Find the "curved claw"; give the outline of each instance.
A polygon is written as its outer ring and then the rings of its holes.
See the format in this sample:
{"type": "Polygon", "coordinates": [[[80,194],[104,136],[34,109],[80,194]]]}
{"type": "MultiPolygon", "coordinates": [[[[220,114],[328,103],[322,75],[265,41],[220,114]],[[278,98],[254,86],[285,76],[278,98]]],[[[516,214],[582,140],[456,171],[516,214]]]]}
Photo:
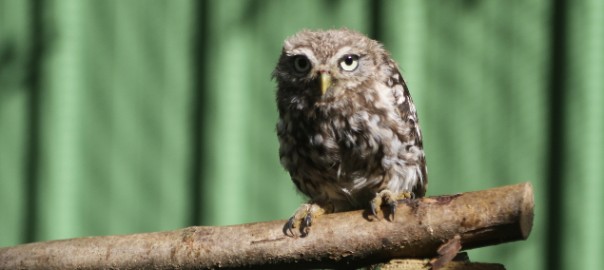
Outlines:
{"type": "Polygon", "coordinates": [[[312,217],[310,213],[309,213],[304,217],[303,224],[302,226],[301,224],[301,236],[307,236],[310,231],[310,227],[312,224],[312,217]]]}
{"type": "Polygon", "coordinates": [[[293,227],[294,229],[294,216],[290,217],[284,226],[283,231],[284,234],[287,235],[294,236],[293,227]]]}
{"type": "Polygon", "coordinates": [[[396,201],[392,201],[388,203],[389,209],[390,210],[389,217],[390,221],[393,221],[394,219],[395,214],[397,206],[398,205],[396,201]]]}
{"type": "Polygon", "coordinates": [[[376,209],[376,205],[373,203],[371,203],[370,206],[371,213],[374,217],[378,217],[376,209]]]}
{"type": "Polygon", "coordinates": [[[304,217],[304,223],[303,227],[310,227],[312,224],[312,215],[310,213],[306,213],[308,214],[304,217]]]}
{"type": "Polygon", "coordinates": [[[283,233],[288,236],[296,237],[295,229],[299,229],[301,236],[306,236],[309,232],[314,218],[325,213],[325,209],[316,204],[312,204],[304,204],[299,207],[294,214],[285,224],[283,229],[283,233]]]}
{"type": "Polygon", "coordinates": [[[387,205],[389,212],[384,213],[384,217],[390,221],[394,221],[397,206],[399,200],[405,200],[414,197],[414,194],[411,192],[399,192],[395,193],[387,189],[377,192],[375,197],[371,200],[370,204],[371,214],[379,219],[377,213],[382,205],[387,205]]]}

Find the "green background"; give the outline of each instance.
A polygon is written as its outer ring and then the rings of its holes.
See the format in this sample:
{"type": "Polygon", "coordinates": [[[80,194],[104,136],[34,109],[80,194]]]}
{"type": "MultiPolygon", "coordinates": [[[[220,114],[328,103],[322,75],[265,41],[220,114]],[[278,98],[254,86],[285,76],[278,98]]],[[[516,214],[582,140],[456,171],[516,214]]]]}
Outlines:
{"type": "Polygon", "coordinates": [[[604,107],[604,2],[596,0],[513,1],[477,0],[453,1],[275,1],[28,0],[0,0],[0,246],[52,239],[169,230],[192,225],[225,225],[287,218],[303,200],[279,164],[274,126],[277,116],[274,102],[275,84],[270,77],[284,39],[303,28],[349,27],[382,41],[400,65],[416,102],[425,139],[430,180],[428,195],[448,194],[529,181],[534,185],[536,202],[534,230],[527,241],[469,251],[472,260],[504,263],[508,269],[597,269],[604,265],[604,107]]]}

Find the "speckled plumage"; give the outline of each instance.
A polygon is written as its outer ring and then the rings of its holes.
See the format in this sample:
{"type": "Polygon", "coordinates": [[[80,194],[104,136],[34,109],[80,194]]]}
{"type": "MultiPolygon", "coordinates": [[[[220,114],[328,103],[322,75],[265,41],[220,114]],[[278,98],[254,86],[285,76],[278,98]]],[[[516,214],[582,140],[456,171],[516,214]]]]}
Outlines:
{"type": "Polygon", "coordinates": [[[353,31],[343,29],[339,30],[317,31],[304,30],[287,39],[273,75],[277,82],[277,101],[279,116],[277,131],[280,144],[280,160],[298,189],[311,199],[298,209],[286,227],[309,227],[312,218],[323,213],[336,212],[371,207],[373,212],[375,204],[395,204],[399,195],[412,193],[417,197],[424,196],[427,184],[426,165],[416,110],[405,83],[395,63],[379,43],[353,31]],[[321,91],[322,85],[326,85],[325,92],[321,91]]]}

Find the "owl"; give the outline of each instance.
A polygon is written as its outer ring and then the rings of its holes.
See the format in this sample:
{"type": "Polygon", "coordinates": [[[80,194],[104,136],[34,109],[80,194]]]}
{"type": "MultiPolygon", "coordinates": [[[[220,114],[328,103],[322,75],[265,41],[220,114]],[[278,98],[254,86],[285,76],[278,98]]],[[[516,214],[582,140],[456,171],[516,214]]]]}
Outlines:
{"type": "Polygon", "coordinates": [[[357,32],[345,29],[322,31],[304,30],[286,39],[273,75],[277,84],[276,99],[279,117],[276,129],[280,145],[279,154],[281,164],[288,172],[297,189],[309,198],[308,202],[300,206],[284,226],[284,233],[294,235],[295,228],[303,235],[308,234],[312,221],[322,214],[367,208],[375,218],[383,205],[387,207],[387,218],[393,217],[398,200],[424,196],[428,181],[421,133],[415,107],[405,82],[393,60],[381,44],[357,32]]]}

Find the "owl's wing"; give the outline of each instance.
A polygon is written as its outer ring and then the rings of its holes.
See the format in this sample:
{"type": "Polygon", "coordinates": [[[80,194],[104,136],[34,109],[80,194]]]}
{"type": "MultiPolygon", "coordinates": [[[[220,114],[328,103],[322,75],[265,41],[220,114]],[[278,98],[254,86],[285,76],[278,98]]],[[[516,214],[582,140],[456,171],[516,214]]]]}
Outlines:
{"type": "Polygon", "coordinates": [[[417,114],[416,109],[405,81],[398,69],[396,65],[393,61],[387,61],[392,71],[390,77],[386,83],[392,89],[395,100],[397,111],[403,121],[410,127],[409,136],[410,141],[421,150],[421,156],[417,158],[419,159],[418,170],[418,175],[420,178],[420,184],[415,186],[413,190],[414,194],[418,197],[423,197],[425,194],[428,181],[426,164],[423,146],[422,135],[417,114]]]}

